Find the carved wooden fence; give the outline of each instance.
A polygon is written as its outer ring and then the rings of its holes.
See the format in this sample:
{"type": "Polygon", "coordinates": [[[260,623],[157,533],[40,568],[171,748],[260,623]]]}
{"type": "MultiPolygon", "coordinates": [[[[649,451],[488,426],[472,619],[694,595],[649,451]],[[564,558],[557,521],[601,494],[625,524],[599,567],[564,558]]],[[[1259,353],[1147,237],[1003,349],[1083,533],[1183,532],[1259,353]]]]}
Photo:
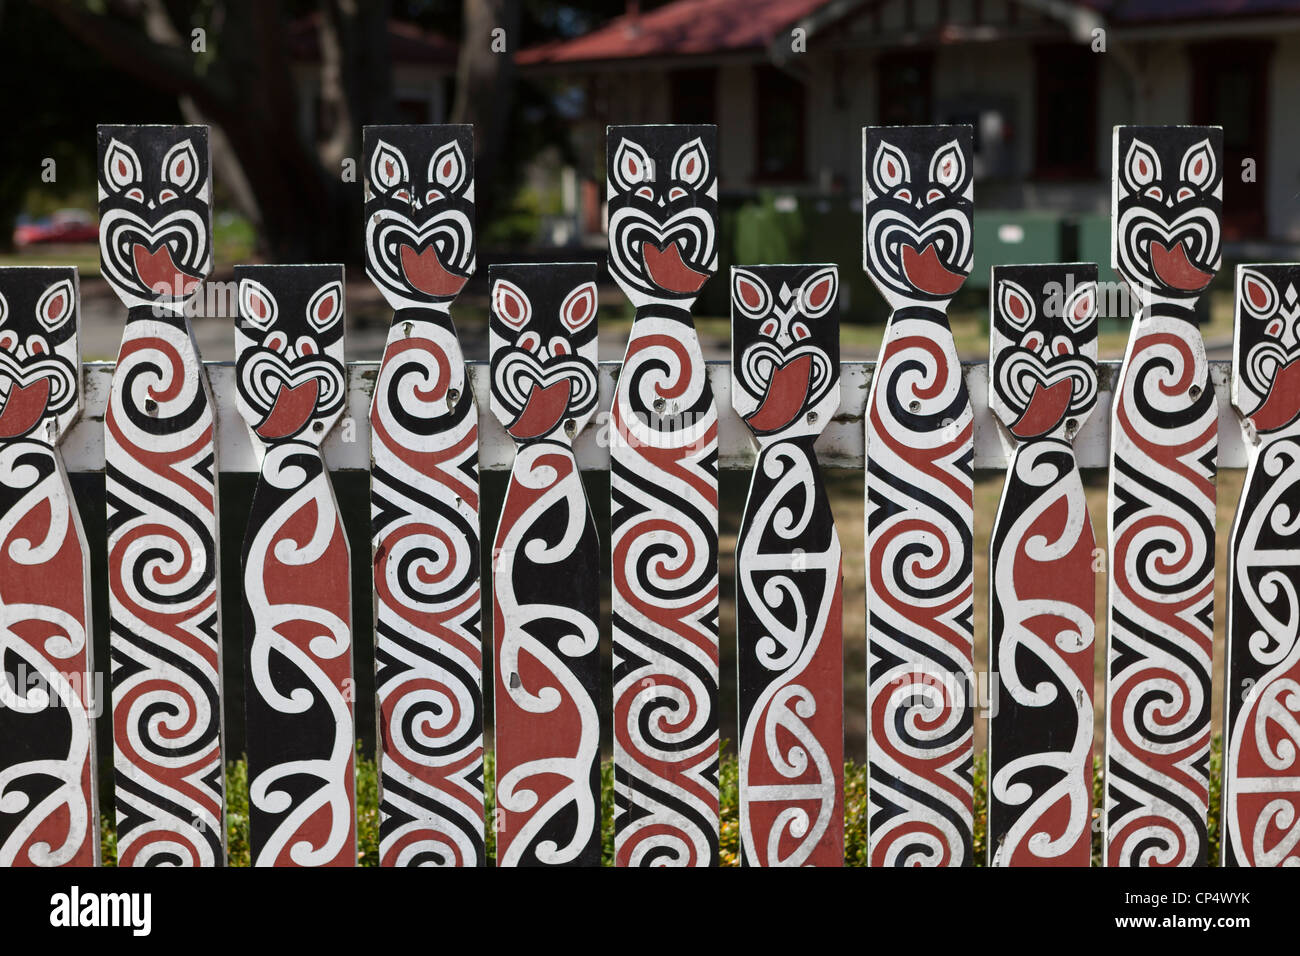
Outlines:
{"type": "Polygon", "coordinates": [[[718,468],[753,470],[736,547],[741,850],[745,865],[839,865],[843,859],[843,642],[866,639],[871,864],[968,865],[973,862],[973,469],[1008,470],[989,555],[990,665],[999,697],[989,728],[989,862],[995,865],[1087,865],[1092,811],[1094,540],[1078,468],[1111,470],[1104,861],[1111,866],[1205,864],[1213,608],[1215,468],[1248,468],[1229,547],[1222,861],[1243,866],[1296,863],[1300,726],[1300,265],[1239,266],[1234,361],[1207,362],[1191,309],[1218,269],[1221,133],[1202,127],[1116,129],[1115,268],[1144,298],[1123,364],[1096,362],[1097,265],[1005,266],[992,272],[989,364],[959,364],[944,310],[973,266],[970,128],[866,129],[864,139],[864,265],[893,308],[878,364],[839,361],[837,265],[750,265],[731,270],[732,362],[703,362],[688,309],[717,266],[716,133],[712,127],[611,127],[609,141],[610,271],[638,314],[623,363],[596,363],[597,263],[490,267],[490,362],[464,362],[448,309],[474,268],[472,131],[463,127],[376,127],[365,130],[367,272],[396,312],[382,362],[343,363],[344,287],[341,266],[239,266],[236,363],[200,365],[183,313],[211,266],[206,130],[194,127],[101,127],[99,141],[103,273],[130,311],[117,363],[79,365],[77,272],[64,268],[0,268],[0,864],[93,865],[98,849],[87,549],[66,472],[107,472],[115,811],[120,865],[222,865],[225,855],[216,470],[259,475],[241,558],[252,853],[257,865],[351,865],[355,863],[354,707],[378,710],[383,865],[485,863],[484,825],[496,827],[498,865],[589,865],[599,861],[599,690],[612,685],[617,864],[706,866],[718,862],[718,468]],[[353,701],[352,617],[347,545],[330,471],[370,474],[377,699],[353,701]],[[842,553],[818,467],[866,468],[867,633],[842,635],[842,553]],[[578,469],[611,470],[612,553],[603,555],[578,469]],[[484,821],[484,676],[494,680],[497,817],[484,821]],[[494,519],[491,662],[483,663],[481,529],[494,519]],[[611,574],[613,673],[600,673],[599,579],[611,574]],[[479,469],[511,471],[502,514],[480,512],[479,469]]]}

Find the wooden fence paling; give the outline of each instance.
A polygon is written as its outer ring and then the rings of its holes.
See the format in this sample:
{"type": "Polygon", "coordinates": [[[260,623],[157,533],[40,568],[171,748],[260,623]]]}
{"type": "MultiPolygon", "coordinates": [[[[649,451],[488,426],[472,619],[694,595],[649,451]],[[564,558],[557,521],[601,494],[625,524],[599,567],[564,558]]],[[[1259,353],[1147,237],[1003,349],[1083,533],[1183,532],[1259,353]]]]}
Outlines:
{"type": "Polygon", "coordinates": [[[968,126],[864,128],[864,264],[892,309],[870,394],[865,425],[868,709],[869,849],[871,865],[968,865],[972,864],[973,654],[973,415],[946,315],[947,303],[971,271],[973,259],[972,129],[968,126]]]}
{"type": "Polygon", "coordinates": [[[1193,308],[1219,266],[1219,218],[1222,190],[1222,129],[1205,127],[1116,127],[1114,135],[1113,265],[1142,303],[1135,317],[1113,407],[1109,508],[1109,588],[1105,838],[1106,865],[1201,865],[1206,861],[1214,588],[1215,487],[1218,409],[1193,308]]]}
{"type": "Polygon", "coordinates": [[[347,539],[320,444],[344,411],[346,381],[343,360],[344,274],[341,265],[237,266],[239,317],[236,333],[238,406],[254,437],[265,448],[243,546],[242,575],[245,642],[245,697],[251,854],[257,866],[355,866],[357,862],[354,758],[355,725],[351,633],[350,564],[347,539]]]}
{"type": "Polygon", "coordinates": [[[991,866],[1088,866],[1091,858],[1095,579],[1093,530],[1071,442],[1097,401],[1097,265],[1079,264],[993,267],[991,281],[990,406],[1017,442],[991,533],[989,635],[990,702],[987,847],[991,866]]]}
{"type": "Polygon", "coordinates": [[[94,718],[96,687],[92,657],[88,548],[57,444],[81,409],[78,276],[75,267],[0,268],[0,663],[0,833],[0,866],[97,865],[99,854],[94,718]]]}
{"type": "Polygon", "coordinates": [[[484,865],[482,631],[477,409],[449,308],[475,266],[473,132],[471,126],[380,126],[363,131],[367,273],[395,311],[371,402],[371,506],[375,605],[376,677],[380,740],[380,857],[382,865],[484,865]]]}
{"type": "Polygon", "coordinates": [[[208,128],[200,126],[99,126],[98,135],[101,273],[128,309],[105,425],[112,701],[119,865],[223,865],[225,844],[224,787],[220,693],[219,545],[212,398],[184,312],[212,267],[208,128]]]}
{"type": "Polygon", "coordinates": [[[1276,866],[1300,862],[1296,837],[1300,822],[1300,784],[1297,777],[1297,749],[1300,745],[1295,716],[1300,685],[1300,551],[1297,547],[1296,517],[1300,512],[1300,385],[1296,378],[1300,311],[1300,264],[1237,266],[1235,281],[1235,358],[1231,402],[1242,414],[1252,435],[1247,473],[1230,538],[1228,565],[1221,849],[1223,865],[1276,866]]]}
{"type": "Polygon", "coordinates": [[[759,450],[736,543],[737,691],[739,710],[739,821],[742,864],[750,866],[844,865],[843,744],[842,553],[813,446],[839,400],[838,273],[834,265],[768,265],[731,269],[733,406],[756,438],[759,450]]]}
{"type": "Polygon", "coordinates": [[[518,446],[493,549],[496,799],[497,865],[596,865],[600,862],[599,591],[599,540],[571,443],[597,410],[596,267],[595,263],[493,266],[489,267],[492,410],[518,446]]]}
{"type": "Polygon", "coordinates": [[[611,412],[610,450],[615,809],[615,860],[617,865],[717,865],[719,804],[717,784],[719,736],[717,409],[689,309],[706,279],[716,271],[718,259],[716,137],[715,126],[640,126],[608,128],[609,271],[637,310],[611,412]]]}

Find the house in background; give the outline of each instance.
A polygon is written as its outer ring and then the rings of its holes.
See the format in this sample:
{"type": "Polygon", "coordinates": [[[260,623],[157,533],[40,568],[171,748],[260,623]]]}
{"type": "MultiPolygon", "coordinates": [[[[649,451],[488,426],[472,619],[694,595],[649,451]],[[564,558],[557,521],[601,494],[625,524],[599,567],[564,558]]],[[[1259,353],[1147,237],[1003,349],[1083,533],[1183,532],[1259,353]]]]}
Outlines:
{"type": "MultiPolygon", "coordinates": [[[[1220,124],[1225,130],[1224,230],[1228,254],[1274,254],[1300,239],[1300,125],[1287,116],[1300,90],[1300,0],[826,0],[676,0],[644,13],[630,2],[625,13],[589,34],[524,50],[516,58],[524,75],[549,84],[568,113],[574,145],[590,165],[576,171],[594,185],[577,195],[603,196],[593,183],[603,179],[603,129],[610,123],[710,122],[720,125],[720,185],[732,196],[772,188],[789,197],[842,195],[855,204],[860,189],[862,125],[970,122],[975,128],[977,210],[1000,210],[987,246],[1034,241],[1038,256],[1008,248],[1010,259],[1047,262],[1063,251],[1108,260],[1111,127],[1128,123],[1220,124]],[[1052,230],[1036,231],[1037,211],[1078,223],[1077,239],[1039,249],[1052,230]],[[1255,182],[1241,181],[1245,161],[1253,159],[1255,182]],[[793,49],[801,35],[806,53],[793,49]]],[[[588,231],[598,227],[598,211],[574,209],[588,231]]]]}

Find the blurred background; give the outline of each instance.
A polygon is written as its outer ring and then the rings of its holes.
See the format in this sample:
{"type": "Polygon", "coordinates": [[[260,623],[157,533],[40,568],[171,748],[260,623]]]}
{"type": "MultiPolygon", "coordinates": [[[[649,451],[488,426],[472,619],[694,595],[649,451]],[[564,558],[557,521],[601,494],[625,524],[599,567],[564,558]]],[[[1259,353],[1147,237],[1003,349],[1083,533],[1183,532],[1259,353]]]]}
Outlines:
{"type": "MultiPolygon", "coordinates": [[[[721,274],[733,263],[827,261],[841,265],[843,357],[873,358],[888,310],[861,270],[861,127],[868,124],[969,123],[975,127],[976,256],[974,273],[949,312],[960,355],[986,358],[988,269],[997,263],[1093,260],[1109,272],[1111,127],[1123,123],[1219,124],[1225,128],[1224,267],[1201,306],[1202,329],[1212,358],[1230,357],[1232,264],[1300,258],[1300,128],[1290,110],[1300,96],[1300,0],[653,0],[544,2],[537,0],[0,0],[0,129],[0,264],[76,264],[82,275],[84,355],[88,361],[114,358],[125,311],[97,274],[94,164],[96,123],[207,123],[212,129],[216,279],[228,279],[236,262],[342,261],[348,265],[348,358],[377,361],[391,315],[362,271],[361,174],[346,176],[365,124],[462,122],[476,125],[479,270],[453,308],[468,359],[486,359],[486,265],[491,262],[604,259],[604,127],[624,123],[717,123],[720,130],[721,274]]],[[[844,545],[848,756],[864,755],[862,473],[833,471],[827,477],[844,545]]],[[[230,753],[242,751],[238,559],[251,476],[222,475],[230,753]]],[[[354,551],[358,676],[362,700],[369,701],[369,563],[364,474],[337,474],[354,551]]],[[[730,554],[748,475],[723,474],[724,736],[735,738],[730,554]]],[[[715,277],[694,310],[708,358],[728,357],[728,282],[715,277]]],[[[620,358],[633,313],[616,286],[601,286],[601,358],[620,358]]],[[[103,476],[76,478],[98,574],[103,575],[103,476]]],[[[202,354],[211,361],[234,358],[231,317],[207,313],[192,320],[202,354]]],[[[1002,475],[981,474],[977,487],[977,575],[980,581],[1002,475]]],[[[1130,316],[1107,315],[1102,323],[1101,357],[1122,356],[1130,316]]],[[[1220,548],[1239,494],[1241,474],[1220,475],[1220,548]]],[[[505,475],[484,475],[484,538],[490,540],[505,475]]],[[[1087,474],[1099,547],[1105,544],[1105,475],[1087,474]]],[[[597,521],[608,525],[607,474],[587,475],[597,521]]],[[[976,587],[977,656],[983,664],[986,593],[976,587]]],[[[96,588],[100,644],[105,640],[102,576],[96,588]]],[[[360,732],[372,744],[374,719],[359,707],[360,732]]],[[[1104,642],[1099,639],[1097,695],[1101,700],[1104,642]]],[[[1098,574],[1098,609],[1104,612],[1105,576],[1098,574]]]]}

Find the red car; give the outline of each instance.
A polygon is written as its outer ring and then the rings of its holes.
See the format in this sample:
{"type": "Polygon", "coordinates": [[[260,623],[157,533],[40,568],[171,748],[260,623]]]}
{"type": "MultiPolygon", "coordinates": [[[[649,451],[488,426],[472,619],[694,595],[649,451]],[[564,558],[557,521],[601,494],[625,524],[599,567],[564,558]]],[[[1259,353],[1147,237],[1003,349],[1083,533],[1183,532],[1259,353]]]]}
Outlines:
{"type": "Polygon", "coordinates": [[[15,246],[23,246],[41,243],[85,243],[98,241],[98,224],[92,215],[82,209],[64,209],[56,212],[47,219],[17,224],[14,233],[15,246]]]}

